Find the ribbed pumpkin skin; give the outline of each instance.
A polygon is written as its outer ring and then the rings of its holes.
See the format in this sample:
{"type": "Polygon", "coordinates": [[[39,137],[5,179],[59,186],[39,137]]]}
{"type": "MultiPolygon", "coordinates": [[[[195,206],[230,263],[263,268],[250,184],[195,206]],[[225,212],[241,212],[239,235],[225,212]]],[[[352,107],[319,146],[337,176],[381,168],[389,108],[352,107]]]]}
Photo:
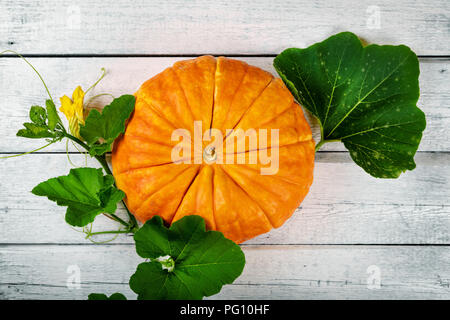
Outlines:
{"type": "MultiPolygon", "coordinates": [[[[280,226],[289,218],[307,194],[313,179],[314,153],[314,143],[309,126],[305,119],[301,109],[281,80],[258,68],[237,60],[220,57],[203,56],[198,58],[178,62],[144,83],[136,93],[135,111],[128,123],[125,134],[115,142],[112,157],[113,173],[118,187],[126,193],[127,206],[137,219],[144,222],[159,214],[168,224],[191,214],[201,215],[205,219],[208,229],[221,231],[227,238],[239,243],[280,226]],[[275,175],[261,175],[260,168],[264,166],[257,155],[257,164],[248,164],[250,155],[258,152],[246,146],[246,164],[225,164],[209,163],[193,164],[194,148],[191,157],[192,163],[173,163],[171,157],[172,148],[180,142],[171,140],[172,132],[179,128],[189,129],[193,138],[194,120],[201,120],[204,132],[211,127],[222,130],[224,137],[226,129],[279,129],[279,145],[269,146],[271,151],[277,148],[279,153],[279,169],[275,175]]],[[[205,141],[202,149],[211,142],[205,141]]]]}

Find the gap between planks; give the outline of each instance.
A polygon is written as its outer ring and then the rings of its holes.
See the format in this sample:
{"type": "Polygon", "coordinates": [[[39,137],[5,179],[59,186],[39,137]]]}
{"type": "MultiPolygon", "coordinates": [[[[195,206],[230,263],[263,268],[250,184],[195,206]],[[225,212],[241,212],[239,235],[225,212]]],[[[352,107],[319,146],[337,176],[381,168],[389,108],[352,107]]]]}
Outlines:
{"type": "MultiPolygon", "coordinates": [[[[250,54],[242,54],[212,53],[199,53],[177,54],[164,54],[160,53],[154,54],[88,54],[30,54],[17,52],[22,56],[26,58],[193,58],[205,55],[209,55],[217,57],[222,56],[234,58],[275,58],[278,54],[266,54],[262,53],[250,54]]],[[[450,55],[416,55],[420,59],[432,59],[434,60],[439,59],[446,60],[450,59],[450,55]]],[[[15,54],[10,53],[6,53],[2,55],[1,54],[0,58],[15,58],[20,59],[20,57],[15,54]]]]}

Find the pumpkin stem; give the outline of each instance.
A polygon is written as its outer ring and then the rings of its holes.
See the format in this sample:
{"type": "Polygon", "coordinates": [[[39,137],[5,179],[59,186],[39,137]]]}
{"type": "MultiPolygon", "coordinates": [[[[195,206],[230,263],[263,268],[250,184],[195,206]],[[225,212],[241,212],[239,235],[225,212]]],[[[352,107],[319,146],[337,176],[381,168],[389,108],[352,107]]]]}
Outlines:
{"type": "Polygon", "coordinates": [[[217,155],[216,151],[214,147],[209,147],[205,148],[203,153],[203,157],[205,161],[205,162],[209,163],[213,162],[217,159],[217,155]]]}

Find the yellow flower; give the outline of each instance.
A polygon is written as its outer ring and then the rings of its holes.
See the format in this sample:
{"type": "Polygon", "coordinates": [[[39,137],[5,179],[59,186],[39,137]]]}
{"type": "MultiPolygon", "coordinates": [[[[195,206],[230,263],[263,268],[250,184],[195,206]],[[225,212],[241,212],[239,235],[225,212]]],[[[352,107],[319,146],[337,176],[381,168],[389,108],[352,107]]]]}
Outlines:
{"type": "Polygon", "coordinates": [[[84,125],[85,121],[84,120],[84,110],[83,105],[84,97],[85,93],[79,85],[74,91],[71,99],[65,95],[60,98],[61,103],[61,107],[59,110],[64,113],[69,122],[69,127],[71,134],[80,139],[81,139],[80,133],[80,124],[84,125]]]}

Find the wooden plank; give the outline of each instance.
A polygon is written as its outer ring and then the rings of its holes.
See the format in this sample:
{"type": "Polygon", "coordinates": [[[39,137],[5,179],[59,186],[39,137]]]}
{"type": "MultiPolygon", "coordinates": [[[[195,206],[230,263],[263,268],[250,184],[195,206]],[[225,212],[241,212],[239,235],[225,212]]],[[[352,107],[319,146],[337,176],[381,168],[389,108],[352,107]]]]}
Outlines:
{"type": "MultiPolygon", "coordinates": [[[[450,299],[450,214],[449,107],[449,59],[423,58],[421,62],[421,98],[418,104],[427,114],[427,128],[416,158],[417,170],[403,174],[399,180],[375,180],[352,163],[347,153],[331,152],[345,150],[338,144],[326,145],[318,155],[313,188],[301,207],[283,227],[249,241],[242,246],[248,260],[243,275],[212,298],[231,299],[450,299]],[[372,290],[367,287],[369,266],[376,266],[381,271],[381,287],[372,290]]],[[[250,2],[219,1],[213,6],[205,0],[188,2],[177,0],[132,3],[124,0],[82,1],[77,3],[53,0],[43,3],[38,1],[0,2],[0,48],[16,50],[26,54],[147,54],[151,55],[230,54],[273,55],[290,46],[304,47],[339,31],[351,30],[369,42],[391,44],[407,44],[420,55],[450,55],[450,31],[446,14],[450,9],[450,1],[440,0],[412,4],[406,1],[336,1],[331,4],[319,0],[276,3],[266,0],[254,5],[250,2]]],[[[0,243],[0,299],[85,299],[90,292],[124,292],[130,299],[135,297],[128,287],[128,280],[141,260],[135,253],[131,236],[121,236],[109,245],[92,245],[63,221],[63,209],[29,192],[34,185],[50,177],[67,173],[70,167],[64,154],[36,154],[30,156],[0,161],[0,243]],[[81,267],[81,289],[67,289],[68,266],[81,267]]],[[[100,58],[37,58],[31,59],[45,77],[55,98],[69,93],[80,83],[85,89],[98,77],[100,67],[107,67],[109,75],[94,91],[93,95],[106,91],[117,95],[133,92],[143,82],[180,58],[100,58]]],[[[0,115],[0,154],[28,151],[42,143],[13,137],[26,119],[29,105],[42,103],[45,93],[41,84],[24,63],[12,58],[0,58],[0,115]]],[[[243,60],[273,72],[271,57],[248,57],[243,60]]],[[[95,225],[100,230],[115,228],[107,218],[95,225]]],[[[65,150],[63,143],[46,150],[60,153],[65,150]]],[[[73,161],[82,165],[84,160],[81,155],[72,155],[73,161]]],[[[318,133],[317,125],[310,119],[316,137],[318,133]]],[[[105,105],[100,99],[93,106],[105,105]]]]}
{"type": "MultiPolygon", "coordinates": [[[[58,105],[59,97],[65,94],[70,96],[74,88],[79,84],[86,90],[99,76],[101,67],[105,67],[108,73],[104,80],[88,95],[91,96],[105,92],[118,96],[122,94],[135,92],[143,82],[168,67],[181,58],[34,58],[30,60],[38,69],[44,77],[58,105]]],[[[22,127],[22,123],[28,121],[28,112],[31,105],[42,104],[47,97],[44,88],[37,77],[26,64],[18,59],[0,58],[0,84],[2,91],[0,98],[0,130],[2,138],[0,142],[0,152],[25,152],[42,146],[45,142],[15,137],[16,132],[22,127]]],[[[450,99],[450,59],[421,59],[421,73],[420,77],[421,95],[418,105],[427,115],[427,126],[421,143],[419,147],[419,151],[450,151],[450,109],[448,108],[450,99]]],[[[270,71],[276,74],[272,66],[273,58],[241,58],[249,63],[270,71]]],[[[341,143],[332,143],[324,146],[323,151],[341,151],[345,149],[341,143]]],[[[310,121],[315,136],[318,140],[321,132],[315,121],[310,117],[310,121]]],[[[44,150],[63,152],[66,145],[61,143],[44,150]]],[[[92,106],[101,107],[109,102],[108,98],[93,101],[92,106]]],[[[72,146],[69,150],[76,151],[72,146]]]]}
{"type": "Polygon", "coordinates": [[[412,3],[406,0],[396,1],[382,0],[375,2],[368,0],[341,0],[330,2],[320,0],[275,2],[268,0],[262,0],[255,3],[235,0],[215,1],[213,6],[208,0],[187,1],[177,0],[166,0],[129,2],[125,0],[66,1],[3,1],[0,5],[0,47],[13,49],[22,53],[73,54],[194,54],[202,53],[243,54],[276,54],[289,47],[303,47],[322,40],[336,32],[351,30],[369,42],[387,44],[407,44],[420,55],[446,55],[450,53],[450,32],[447,13],[450,9],[450,3],[445,0],[421,1],[412,3]]]}
{"type": "MultiPolygon", "coordinates": [[[[217,299],[425,299],[450,299],[450,270],[447,265],[450,260],[450,246],[444,246],[242,246],[246,256],[246,264],[243,274],[231,285],[225,286],[221,292],[210,298],[217,299]],[[370,272],[375,269],[379,271],[380,287],[369,289],[367,283],[372,283],[373,276],[370,272]]],[[[138,263],[144,261],[136,255],[134,246],[124,245],[96,245],[88,246],[68,245],[64,246],[36,245],[27,246],[3,245],[0,249],[0,298],[5,299],[85,299],[90,292],[104,292],[110,294],[117,291],[122,292],[132,300],[137,296],[128,288],[128,279],[134,272],[138,263]],[[80,272],[80,288],[67,288],[67,281],[77,267],[80,272]]]]}
{"type": "MultiPolygon", "coordinates": [[[[249,241],[250,244],[450,244],[450,154],[420,154],[416,156],[417,168],[413,171],[404,174],[398,179],[392,180],[374,179],[352,162],[347,153],[319,153],[316,163],[314,182],[309,194],[292,218],[281,227],[249,241]]],[[[0,227],[0,243],[69,243],[90,244],[83,235],[71,229],[64,221],[65,208],[59,207],[45,198],[32,195],[29,191],[40,182],[55,176],[67,174],[71,166],[64,154],[36,154],[0,161],[0,227]]],[[[95,224],[95,230],[116,230],[118,225],[101,216],[95,224]]],[[[71,154],[72,162],[84,166],[84,157],[71,154]]],[[[130,236],[121,236],[112,243],[132,243],[130,236]]],[[[88,164],[97,166],[92,159],[88,164]]],[[[110,239],[105,237],[96,241],[110,239]]]]}

